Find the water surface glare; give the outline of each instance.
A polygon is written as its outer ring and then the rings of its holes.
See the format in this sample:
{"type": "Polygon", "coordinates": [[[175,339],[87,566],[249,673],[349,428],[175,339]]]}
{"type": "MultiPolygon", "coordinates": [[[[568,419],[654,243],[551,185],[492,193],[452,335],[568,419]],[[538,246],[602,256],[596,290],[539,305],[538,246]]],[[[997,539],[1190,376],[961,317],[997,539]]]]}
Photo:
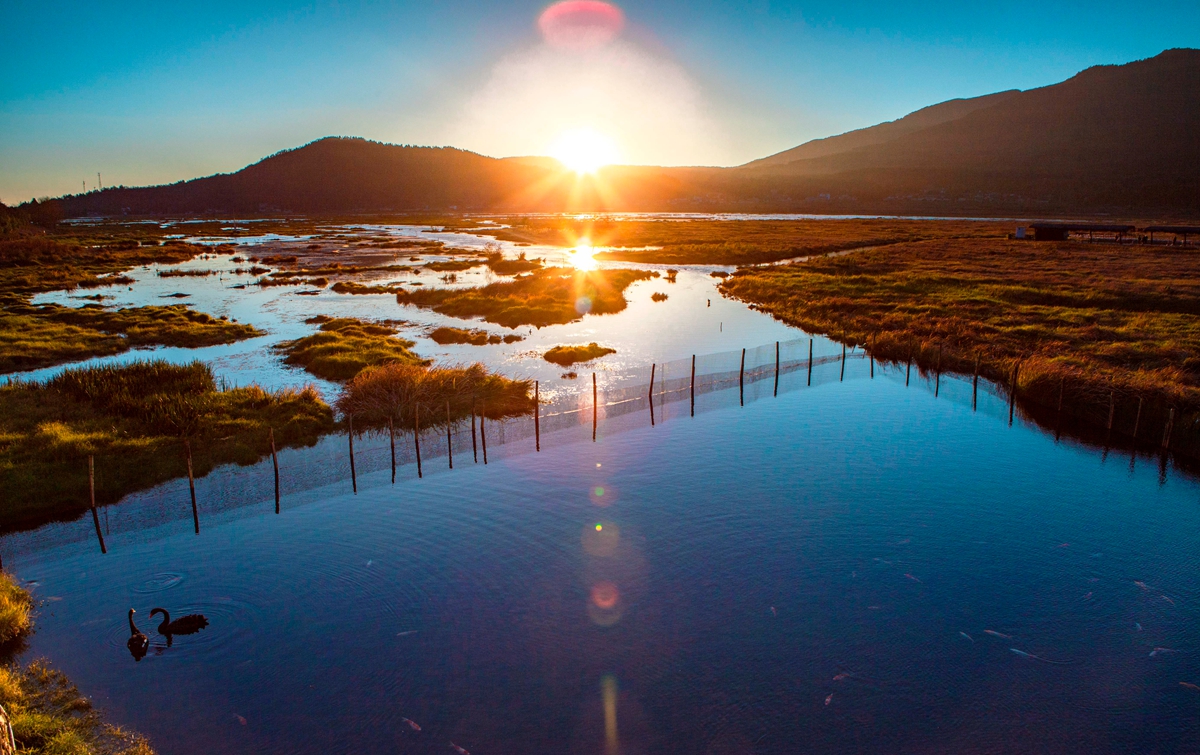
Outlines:
{"type": "Polygon", "coordinates": [[[599,442],[543,443],[544,450],[348,495],[343,485],[306,493],[283,512],[208,522],[200,536],[178,527],[151,541],[114,534],[107,557],[85,542],[5,559],[45,600],[28,656],[47,655],[119,722],[146,733],[162,753],[445,753],[451,741],[475,754],[603,752],[614,735],[623,753],[1194,752],[1200,737],[1200,692],[1179,683],[1200,684],[1200,586],[1196,577],[1200,487],[1180,474],[1161,480],[1154,464],[1062,444],[1038,431],[889,380],[855,378],[599,438],[599,442]],[[166,649],[147,613],[160,604],[175,613],[204,612],[213,626],[166,649]],[[136,665],[124,647],[130,605],[157,648],[136,665]]]}

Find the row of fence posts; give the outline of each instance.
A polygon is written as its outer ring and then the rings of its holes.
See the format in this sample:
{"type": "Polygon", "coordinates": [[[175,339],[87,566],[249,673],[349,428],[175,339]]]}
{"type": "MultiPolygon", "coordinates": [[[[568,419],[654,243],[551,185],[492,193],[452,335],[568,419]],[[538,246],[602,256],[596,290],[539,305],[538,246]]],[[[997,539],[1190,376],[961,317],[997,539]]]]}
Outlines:
{"type": "MultiPolygon", "coordinates": [[[[481,447],[484,465],[488,465],[486,430],[486,413],[478,411],[478,405],[473,398],[471,409],[471,437],[473,461],[478,464],[481,447]],[[477,446],[476,417],[479,424],[477,446]]],[[[184,443],[191,506],[195,533],[199,535],[200,529],[191,444],[186,438],[184,443]]],[[[96,504],[94,456],[88,455],[90,508],[102,554],[107,552],[96,504]]],[[[278,456],[273,428],[268,432],[274,479],[275,514],[280,514],[281,495],[278,456]]],[[[357,494],[357,477],[355,460],[353,414],[347,416],[349,462],[353,494],[357,494]]],[[[414,404],[414,447],[418,478],[423,478],[420,442],[420,402],[414,404]]],[[[1019,359],[1011,370],[1008,394],[1009,426],[1014,422],[1016,390],[1021,363],[1019,359]]],[[[598,415],[598,387],[597,374],[592,372],[592,441],[597,441],[598,415]]],[[[397,470],[394,420],[389,416],[388,423],[391,470],[391,483],[395,483],[397,470]]],[[[540,384],[535,380],[535,410],[534,414],[535,450],[540,453],[540,384]]],[[[446,401],[446,430],[448,465],[453,470],[452,409],[446,401]]],[[[690,387],[690,416],[695,417],[696,371],[697,356],[691,356],[690,387]]],[[[1175,409],[1170,407],[1160,449],[1168,452],[1175,418],[1175,409]]],[[[980,361],[976,354],[972,379],[972,409],[977,411],[980,361]]],[[[739,370],[739,405],[744,406],[745,369],[746,349],[742,348],[739,370]]],[[[773,396],[777,396],[781,369],[780,341],[775,341],[775,367],[773,396]]],[[[657,365],[652,363],[648,400],[652,426],[655,425],[653,394],[657,365]]],[[[939,396],[943,346],[939,344],[935,373],[935,397],[939,396]]],[[[807,365],[807,385],[811,387],[814,359],[814,339],[810,338],[807,365]]],[[[1110,391],[1109,409],[1106,430],[1111,435],[1115,413],[1115,393],[1110,391]]],[[[1144,398],[1139,396],[1132,438],[1138,439],[1144,398]]],[[[1057,412],[1061,418],[1066,378],[1060,378],[1057,412]]],[[[910,350],[905,367],[905,387],[909,386],[913,358],[910,350]]],[[[844,381],[847,351],[843,342],[839,381],[844,381]]],[[[870,378],[874,378],[875,359],[870,353],[870,378]]]]}

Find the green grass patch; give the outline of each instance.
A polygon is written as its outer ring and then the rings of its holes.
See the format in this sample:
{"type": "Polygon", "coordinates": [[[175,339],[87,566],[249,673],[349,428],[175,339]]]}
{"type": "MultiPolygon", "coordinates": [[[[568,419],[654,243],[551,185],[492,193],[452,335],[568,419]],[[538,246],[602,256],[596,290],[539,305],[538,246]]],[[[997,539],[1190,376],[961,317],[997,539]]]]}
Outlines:
{"type": "Polygon", "coordinates": [[[514,259],[505,259],[499,250],[489,252],[486,256],[487,265],[494,273],[502,275],[513,275],[541,270],[543,266],[542,261],[538,259],[530,260],[526,258],[526,253],[522,252],[514,259]]]}
{"type": "Polygon", "coordinates": [[[565,367],[576,363],[589,361],[610,354],[616,353],[615,349],[603,347],[593,342],[586,345],[565,345],[556,346],[547,351],[542,357],[547,361],[565,367]]]}
{"type": "Polygon", "coordinates": [[[524,415],[533,411],[534,401],[530,394],[533,384],[531,380],[513,379],[491,373],[480,363],[468,366],[446,365],[429,367],[407,363],[392,363],[367,369],[348,382],[336,405],[340,411],[354,416],[358,427],[385,427],[390,419],[403,429],[411,428],[418,413],[421,427],[445,425],[448,406],[450,421],[458,421],[470,416],[473,410],[492,419],[524,415]]]}
{"type": "Polygon", "coordinates": [[[513,328],[524,325],[543,326],[568,323],[580,319],[585,314],[611,314],[624,310],[627,304],[623,292],[631,283],[653,277],[656,273],[638,270],[600,270],[587,272],[558,268],[545,268],[525,276],[476,288],[452,290],[445,289],[409,290],[397,292],[398,303],[426,307],[443,314],[461,318],[481,317],[486,321],[513,328]]]}
{"type": "Polygon", "coordinates": [[[33,604],[32,599],[26,591],[17,585],[11,576],[5,572],[0,572],[0,647],[6,647],[25,636],[31,631],[33,624],[32,618],[33,604]]]}
{"type": "Polygon", "coordinates": [[[273,429],[277,446],[310,445],[333,427],[332,411],[313,388],[269,392],[255,386],[219,391],[208,366],[198,362],[182,366],[155,361],[65,371],[47,382],[16,382],[0,387],[0,532],[33,527],[49,521],[72,519],[88,510],[87,456],[95,456],[97,503],[114,503],[126,495],[187,474],[182,439],[190,438],[196,475],[201,476],[222,463],[253,464],[269,451],[268,433],[273,429]]]}
{"type": "Polygon", "coordinates": [[[347,381],[366,368],[396,362],[415,365],[424,365],[429,363],[409,350],[414,342],[394,337],[397,330],[393,325],[371,323],[349,318],[338,318],[321,321],[319,332],[312,335],[278,344],[275,348],[284,354],[286,363],[302,367],[317,377],[333,381],[347,381]]]}
{"type": "Polygon", "coordinates": [[[514,334],[504,335],[496,334],[480,329],[465,329],[453,327],[439,327],[430,333],[430,338],[440,345],[455,344],[462,344],[481,345],[520,342],[524,337],[514,334]]]}

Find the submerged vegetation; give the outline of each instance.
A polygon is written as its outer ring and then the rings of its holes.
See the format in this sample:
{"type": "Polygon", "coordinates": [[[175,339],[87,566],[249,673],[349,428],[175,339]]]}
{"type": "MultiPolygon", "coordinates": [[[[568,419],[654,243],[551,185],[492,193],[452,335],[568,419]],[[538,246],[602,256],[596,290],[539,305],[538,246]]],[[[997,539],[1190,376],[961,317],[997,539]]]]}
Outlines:
{"type": "Polygon", "coordinates": [[[616,353],[615,349],[603,347],[594,342],[585,345],[556,346],[548,350],[542,357],[547,361],[565,367],[576,363],[589,361],[610,354],[616,353]]]}
{"type": "Polygon", "coordinates": [[[580,319],[585,313],[610,314],[624,310],[627,303],[622,292],[633,282],[654,277],[656,273],[638,270],[599,270],[590,272],[574,271],[562,268],[543,268],[531,274],[477,288],[451,290],[437,289],[398,292],[398,303],[426,307],[443,314],[462,318],[481,317],[486,321],[513,328],[525,325],[540,327],[571,322],[580,319]]]}
{"type": "Polygon", "coordinates": [[[465,329],[454,327],[443,327],[437,328],[430,333],[430,339],[441,345],[454,344],[462,344],[481,345],[518,342],[523,340],[522,336],[513,334],[501,335],[480,329],[465,329]]]}
{"type": "Polygon", "coordinates": [[[332,412],[313,388],[269,392],[254,386],[219,391],[210,369],[200,362],[182,366],[155,361],[65,371],[47,382],[15,382],[0,387],[0,531],[9,531],[59,518],[75,517],[88,509],[88,455],[96,457],[96,503],[113,503],[125,495],[187,474],[182,440],[190,439],[196,475],[203,475],[220,463],[252,464],[269,451],[268,434],[273,430],[277,446],[310,445],[333,427],[332,412]]]}
{"type": "Polygon", "coordinates": [[[331,318],[319,316],[311,319],[309,323],[320,323],[319,332],[299,339],[280,343],[275,348],[285,355],[285,363],[299,366],[316,376],[330,381],[344,381],[352,378],[367,367],[397,362],[415,365],[423,365],[428,363],[410,351],[414,342],[394,337],[397,330],[393,325],[371,323],[349,318],[331,318]]]}
{"type": "MultiPolygon", "coordinates": [[[[722,290],[807,331],[825,333],[844,341],[867,344],[877,358],[900,361],[912,358],[922,365],[973,374],[977,359],[981,374],[1007,386],[1016,372],[1017,390],[1023,399],[1054,408],[1062,401],[1071,412],[1105,426],[1111,409],[1114,428],[1128,434],[1157,432],[1156,442],[1162,438],[1170,409],[1190,413],[1200,411],[1200,257],[1178,249],[1105,244],[992,241],[932,241],[894,246],[838,258],[821,258],[794,265],[741,271],[722,283],[722,290]]],[[[1191,426],[1177,415],[1174,427],[1191,426]]]]}
{"type": "Polygon", "coordinates": [[[392,363],[365,370],[348,383],[336,404],[339,410],[363,421],[366,426],[386,426],[389,419],[403,427],[412,427],[419,414],[422,427],[445,424],[448,410],[452,421],[462,420],[473,412],[495,419],[524,415],[533,411],[534,399],[529,395],[533,381],[508,378],[491,373],[480,363],[468,366],[440,365],[431,367],[402,363],[392,363]]]}

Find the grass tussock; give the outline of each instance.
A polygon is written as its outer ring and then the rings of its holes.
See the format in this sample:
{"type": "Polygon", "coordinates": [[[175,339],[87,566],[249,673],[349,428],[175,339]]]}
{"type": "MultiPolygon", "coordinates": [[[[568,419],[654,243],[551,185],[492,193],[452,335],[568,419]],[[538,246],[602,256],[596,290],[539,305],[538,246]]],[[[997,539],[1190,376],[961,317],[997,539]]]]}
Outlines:
{"type": "Polygon", "coordinates": [[[502,335],[479,329],[465,329],[453,327],[439,327],[430,333],[430,339],[441,345],[454,344],[461,344],[482,345],[520,342],[524,337],[514,334],[502,335]]]}
{"type": "Polygon", "coordinates": [[[0,572],[0,647],[8,646],[27,635],[32,629],[33,623],[32,616],[33,602],[29,594],[16,583],[10,575],[5,572],[0,572]]]}
{"type": "Polygon", "coordinates": [[[317,377],[333,381],[347,381],[368,367],[397,362],[415,365],[423,365],[428,363],[410,351],[414,342],[394,337],[397,330],[393,325],[371,323],[349,318],[338,318],[321,322],[319,332],[306,337],[278,344],[275,348],[285,354],[285,363],[302,367],[317,377]]]}
{"type": "Polygon", "coordinates": [[[160,360],[65,371],[47,382],[16,382],[0,387],[0,532],[78,516],[88,509],[87,456],[96,456],[96,497],[99,504],[113,503],[128,494],[187,474],[181,439],[190,438],[196,474],[201,476],[222,463],[252,464],[269,451],[268,433],[273,429],[277,447],[310,445],[333,428],[332,412],[313,388],[269,392],[255,386],[219,391],[210,369],[201,362],[177,366],[160,360]]]}
{"type": "Polygon", "coordinates": [[[461,318],[481,317],[486,321],[513,328],[524,325],[543,326],[568,323],[579,319],[585,314],[609,314],[623,311],[627,304],[622,292],[634,282],[653,277],[655,273],[638,270],[600,270],[587,272],[556,268],[543,268],[530,275],[481,287],[455,290],[437,289],[401,291],[397,295],[398,303],[430,308],[440,313],[461,318]]]}
{"type": "Polygon", "coordinates": [[[560,366],[566,367],[576,363],[584,362],[599,358],[609,354],[617,353],[615,349],[603,347],[594,342],[585,345],[555,346],[546,352],[542,357],[547,361],[560,366]]]}
{"type": "Polygon", "coordinates": [[[390,285],[375,285],[363,284],[352,281],[339,281],[334,283],[330,290],[336,293],[355,295],[376,294],[394,294],[401,290],[398,284],[390,285]]]}
{"type": "Polygon", "coordinates": [[[940,357],[943,369],[971,373],[978,357],[982,374],[1006,385],[1019,362],[1018,390],[1023,399],[1056,407],[1061,389],[1065,407],[1087,420],[1107,422],[1110,393],[1114,404],[1114,427],[1126,431],[1155,429],[1161,439],[1168,408],[1191,414],[1200,410],[1200,257],[1179,250],[1102,244],[977,241],[933,241],[899,245],[838,258],[821,258],[794,265],[741,271],[722,284],[722,290],[811,332],[826,333],[845,341],[868,344],[877,358],[902,361],[910,357],[931,368],[940,357]],[[1144,403],[1139,423],[1135,413],[1139,397],[1144,403]]]}
{"type": "Polygon", "coordinates": [[[669,296],[668,294],[660,292],[656,292],[651,295],[651,300],[657,303],[668,300],[669,296]]]}
{"type": "Polygon", "coordinates": [[[448,402],[451,421],[457,421],[470,416],[472,409],[492,419],[499,419],[527,414],[533,411],[532,381],[508,378],[491,373],[480,363],[468,366],[448,365],[425,366],[403,363],[393,363],[365,370],[348,383],[335,406],[344,413],[350,414],[365,427],[384,427],[390,418],[400,427],[411,428],[419,410],[421,427],[445,425],[448,402]]]}
{"type": "Polygon", "coordinates": [[[536,271],[543,268],[543,262],[539,259],[530,260],[526,258],[526,253],[522,252],[514,259],[505,259],[503,255],[495,245],[488,245],[489,249],[486,255],[486,261],[488,266],[494,273],[502,275],[514,275],[536,271]]]}
{"type": "Polygon", "coordinates": [[[473,259],[465,259],[461,260],[433,261],[423,265],[422,267],[429,270],[437,272],[453,272],[464,271],[478,266],[484,264],[485,260],[473,259]]]}
{"type": "Polygon", "coordinates": [[[18,305],[0,313],[0,373],[34,369],[92,357],[120,353],[132,348],[160,345],[194,348],[234,342],[263,334],[256,328],[193,311],[185,305],[149,306],[112,310],[93,303],[78,308],[49,305],[36,308],[18,305]]]}

